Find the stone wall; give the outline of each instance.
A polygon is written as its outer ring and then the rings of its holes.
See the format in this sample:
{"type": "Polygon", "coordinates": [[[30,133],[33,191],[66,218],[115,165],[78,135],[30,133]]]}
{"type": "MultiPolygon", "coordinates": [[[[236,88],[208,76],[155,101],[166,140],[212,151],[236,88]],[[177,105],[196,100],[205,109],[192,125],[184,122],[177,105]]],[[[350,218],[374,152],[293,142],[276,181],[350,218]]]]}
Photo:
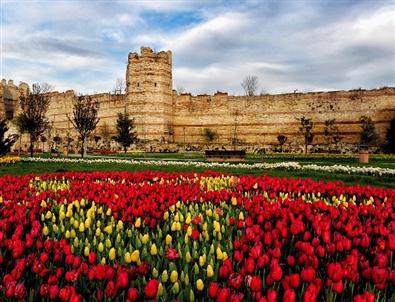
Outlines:
{"type": "Polygon", "coordinates": [[[324,129],[326,119],[336,119],[336,125],[343,142],[354,144],[359,142],[359,134],[361,130],[359,118],[363,115],[371,117],[375,123],[380,137],[380,142],[384,143],[386,130],[389,126],[390,120],[395,117],[395,88],[384,88],[386,89],[327,92],[297,93],[248,97],[244,96],[229,96],[225,93],[218,93],[212,96],[206,95],[192,96],[188,94],[175,95],[174,127],[175,133],[174,142],[186,143],[207,142],[204,132],[205,127],[214,131],[219,135],[215,141],[220,144],[228,144],[234,136],[244,145],[267,145],[278,144],[277,137],[280,133],[288,137],[288,143],[301,142],[302,138],[298,131],[299,125],[297,118],[305,117],[313,119],[315,137],[313,143],[318,144],[325,143],[324,129]]]}
{"type": "MultiPolygon", "coordinates": [[[[293,145],[299,148],[303,141],[299,131],[299,123],[297,119],[303,117],[312,118],[315,126],[313,131],[315,135],[313,144],[322,144],[326,142],[324,130],[326,120],[334,118],[343,144],[358,144],[361,127],[359,119],[364,115],[371,117],[375,123],[382,144],[391,119],[395,117],[395,88],[387,88],[372,90],[363,90],[324,92],[296,93],[256,96],[231,96],[221,91],[213,95],[204,95],[178,94],[172,87],[172,52],[155,52],[147,47],[142,47],[140,53],[130,53],[126,72],[127,94],[116,95],[106,93],[90,95],[100,103],[99,117],[100,121],[93,135],[108,141],[116,132],[116,119],[119,112],[128,112],[135,120],[137,133],[140,140],[194,145],[195,149],[208,144],[204,132],[206,128],[216,133],[217,137],[210,144],[214,147],[231,146],[231,141],[237,139],[238,145],[249,150],[278,145],[277,136],[281,134],[287,136],[287,145],[293,145]]],[[[48,94],[51,100],[47,115],[52,129],[45,135],[49,138],[73,136],[75,145],[77,135],[66,115],[72,115],[72,101],[75,95],[73,89],[65,92],[52,92],[48,94]]],[[[19,110],[18,102],[20,94],[27,93],[29,87],[25,82],[17,86],[11,81],[2,80],[0,87],[0,114],[5,115],[10,119],[17,115],[19,110]]]]}

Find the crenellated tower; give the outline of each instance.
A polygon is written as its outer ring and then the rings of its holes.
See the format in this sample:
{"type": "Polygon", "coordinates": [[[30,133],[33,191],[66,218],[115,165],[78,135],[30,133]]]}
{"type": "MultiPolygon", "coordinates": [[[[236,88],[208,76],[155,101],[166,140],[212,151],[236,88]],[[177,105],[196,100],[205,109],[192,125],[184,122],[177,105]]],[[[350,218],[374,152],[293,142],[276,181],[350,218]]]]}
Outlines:
{"type": "Polygon", "coordinates": [[[172,130],[173,105],[172,90],[172,55],[171,51],[154,52],[150,47],[141,47],[141,53],[129,53],[126,75],[126,99],[127,111],[131,117],[135,118],[136,129],[139,139],[148,140],[171,141],[173,133],[172,130]]]}

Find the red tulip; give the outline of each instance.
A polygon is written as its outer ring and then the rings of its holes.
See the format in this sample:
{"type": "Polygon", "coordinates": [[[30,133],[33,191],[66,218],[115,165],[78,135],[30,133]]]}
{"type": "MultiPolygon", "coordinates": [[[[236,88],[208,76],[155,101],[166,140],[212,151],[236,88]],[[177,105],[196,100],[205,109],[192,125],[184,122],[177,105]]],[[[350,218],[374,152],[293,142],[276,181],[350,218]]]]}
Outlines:
{"type": "Polygon", "coordinates": [[[128,296],[127,294],[128,299],[132,302],[138,301],[138,292],[136,288],[129,288],[128,291],[128,296]]]}
{"type": "Polygon", "coordinates": [[[219,291],[219,286],[217,282],[211,282],[209,286],[208,293],[208,294],[211,299],[215,299],[217,297],[218,289],[219,291]]]}
{"type": "Polygon", "coordinates": [[[252,291],[255,292],[261,291],[262,287],[262,282],[261,277],[257,276],[253,276],[251,280],[251,284],[250,286],[252,291]]]}
{"type": "Polygon", "coordinates": [[[128,288],[129,286],[129,277],[127,271],[123,269],[122,269],[118,271],[117,280],[117,287],[121,289],[128,288]]]}
{"type": "Polygon", "coordinates": [[[155,298],[155,296],[156,296],[159,284],[158,280],[154,279],[152,279],[147,282],[147,283],[144,290],[145,292],[146,298],[151,299],[155,298]]]}

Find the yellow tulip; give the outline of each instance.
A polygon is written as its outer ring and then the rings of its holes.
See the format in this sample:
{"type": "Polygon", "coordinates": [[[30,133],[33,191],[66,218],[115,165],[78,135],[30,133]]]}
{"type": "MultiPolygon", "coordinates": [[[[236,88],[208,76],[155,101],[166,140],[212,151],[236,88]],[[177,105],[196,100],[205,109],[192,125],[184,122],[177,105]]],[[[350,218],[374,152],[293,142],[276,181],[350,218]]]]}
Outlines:
{"type": "Polygon", "coordinates": [[[112,247],[109,252],[109,258],[110,260],[114,260],[116,256],[116,251],[114,247],[112,247]]]}
{"type": "Polygon", "coordinates": [[[136,228],[140,228],[141,224],[141,219],[142,218],[138,217],[134,225],[135,225],[136,228]]]}
{"type": "Polygon", "coordinates": [[[109,225],[105,227],[104,230],[107,234],[111,235],[113,231],[112,225],[109,225]]]}
{"type": "Polygon", "coordinates": [[[168,234],[165,239],[166,245],[170,245],[172,242],[172,236],[168,234]]]}
{"type": "Polygon", "coordinates": [[[153,244],[151,245],[150,254],[153,255],[157,255],[157,248],[155,244],[153,244]]]}
{"type": "Polygon", "coordinates": [[[204,288],[204,284],[202,280],[200,279],[199,278],[196,282],[196,286],[199,291],[202,291],[204,288]]]}
{"type": "Polygon", "coordinates": [[[101,232],[100,228],[97,228],[95,232],[95,236],[99,237],[101,233],[101,232]]]}
{"type": "Polygon", "coordinates": [[[148,234],[144,234],[141,239],[141,241],[144,245],[145,244],[149,241],[149,235],[148,234]]]}
{"type": "Polygon", "coordinates": [[[103,252],[104,248],[104,246],[102,242],[101,241],[98,245],[98,250],[99,252],[103,252]]]}
{"type": "Polygon", "coordinates": [[[49,211],[48,210],[45,216],[46,219],[48,220],[52,218],[52,213],[49,211]]]}
{"type": "Polygon", "coordinates": [[[187,231],[187,235],[190,236],[192,235],[192,227],[190,226],[188,226],[187,231]]]}
{"type": "Polygon", "coordinates": [[[79,226],[79,230],[81,233],[85,231],[85,227],[84,223],[81,222],[79,226]]]}
{"type": "Polygon", "coordinates": [[[199,259],[199,264],[202,268],[204,266],[205,262],[205,261],[204,257],[200,256],[199,259]]]}
{"type": "Polygon", "coordinates": [[[244,215],[242,211],[239,213],[239,218],[238,216],[239,220],[244,220],[244,215]]]}
{"type": "Polygon", "coordinates": [[[130,253],[128,252],[126,252],[124,256],[124,259],[125,263],[129,264],[130,263],[132,262],[130,253]]]}
{"type": "Polygon", "coordinates": [[[236,197],[232,197],[231,200],[231,204],[234,206],[238,205],[237,204],[237,198],[236,197]]]}
{"type": "Polygon", "coordinates": [[[86,219],[84,224],[85,228],[89,229],[91,225],[91,220],[92,219],[88,218],[86,219]]]}
{"type": "Polygon", "coordinates": [[[65,238],[68,239],[70,238],[70,232],[68,229],[65,234],[65,238]]]}
{"type": "Polygon", "coordinates": [[[207,277],[210,278],[214,275],[214,272],[212,266],[209,264],[207,267],[207,277]]]}
{"type": "Polygon", "coordinates": [[[172,283],[174,283],[178,281],[178,272],[174,270],[171,272],[170,279],[172,283]]]}
{"type": "Polygon", "coordinates": [[[106,260],[105,257],[102,257],[101,262],[101,264],[104,264],[102,265],[106,264],[106,260]]]}
{"type": "Polygon", "coordinates": [[[167,210],[166,212],[165,212],[163,217],[165,221],[168,220],[169,216],[169,214],[167,210]]]}
{"type": "Polygon", "coordinates": [[[85,257],[89,256],[90,251],[88,246],[85,246],[84,251],[84,256],[87,256],[85,257]]]}
{"type": "Polygon", "coordinates": [[[76,233],[74,229],[73,228],[70,232],[70,234],[71,238],[75,238],[76,237],[76,233]]]}
{"type": "Polygon", "coordinates": [[[138,262],[140,258],[140,254],[139,250],[135,250],[131,255],[131,260],[134,262],[138,262]]]}
{"type": "Polygon", "coordinates": [[[49,230],[47,226],[45,225],[43,229],[42,230],[43,235],[46,236],[49,234],[49,230]]]}

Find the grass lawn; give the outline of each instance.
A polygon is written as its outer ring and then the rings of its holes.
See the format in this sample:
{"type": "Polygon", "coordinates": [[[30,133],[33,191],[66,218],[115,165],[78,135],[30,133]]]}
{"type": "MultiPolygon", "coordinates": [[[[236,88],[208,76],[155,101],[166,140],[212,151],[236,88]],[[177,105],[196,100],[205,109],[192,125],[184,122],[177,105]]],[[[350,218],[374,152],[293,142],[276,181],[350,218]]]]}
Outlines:
{"type": "MultiPolygon", "coordinates": [[[[19,162],[19,163],[8,165],[0,165],[0,175],[11,174],[17,175],[35,173],[47,173],[71,171],[134,171],[153,170],[169,172],[203,172],[207,170],[206,168],[170,166],[155,166],[140,164],[141,165],[121,164],[117,164],[97,163],[93,164],[83,163],[45,163],[19,162]]],[[[261,175],[266,174],[272,176],[292,178],[310,178],[315,180],[334,181],[339,180],[344,182],[349,185],[359,184],[395,188],[395,181],[393,177],[373,176],[358,174],[351,174],[337,173],[289,170],[278,169],[266,170],[256,170],[225,168],[216,168],[211,170],[238,175],[248,174],[255,175],[261,175]]],[[[334,159],[331,159],[331,162],[336,163],[334,159]]],[[[328,164],[328,160],[325,160],[325,164],[328,164]]],[[[312,162],[317,163],[318,159],[312,162]]]]}

